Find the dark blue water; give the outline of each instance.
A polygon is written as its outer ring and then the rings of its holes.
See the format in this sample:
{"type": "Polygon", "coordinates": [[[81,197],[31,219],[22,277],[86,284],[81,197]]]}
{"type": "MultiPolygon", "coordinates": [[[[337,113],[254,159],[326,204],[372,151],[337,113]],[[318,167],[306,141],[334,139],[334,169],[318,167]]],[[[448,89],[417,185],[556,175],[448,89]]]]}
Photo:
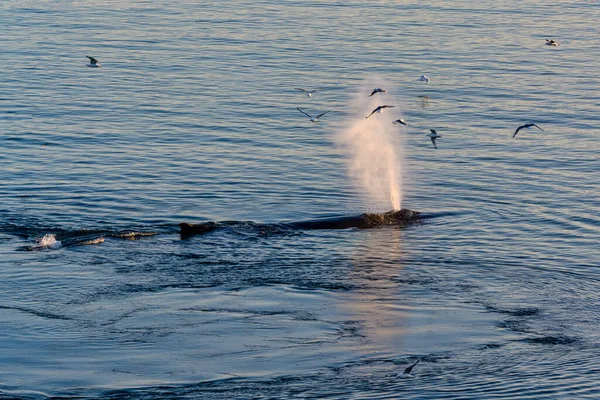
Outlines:
{"type": "Polygon", "coordinates": [[[0,103],[0,398],[329,398],[333,399],[432,398],[600,398],[600,255],[599,64],[597,34],[600,6],[590,0],[553,4],[537,1],[361,2],[263,2],[227,1],[211,6],[190,1],[90,1],[32,2],[8,0],[0,4],[2,33],[0,103]],[[424,223],[408,227],[310,231],[270,228],[276,223],[390,210],[393,186],[399,187],[403,206],[425,215],[424,223]],[[179,222],[254,221],[181,240],[179,222]],[[62,247],[27,252],[46,235],[55,235],[62,247]],[[512,139],[516,126],[533,121],[545,130],[523,130],[512,139]],[[375,105],[392,104],[397,107],[365,120],[375,105]],[[435,150],[426,135],[432,127],[441,135],[435,150]],[[313,115],[334,110],[313,124],[296,107],[313,115]],[[86,55],[97,57],[103,67],[88,69],[86,55]],[[373,87],[384,87],[388,92],[367,98],[373,87]],[[295,88],[320,89],[311,98],[295,88]],[[395,118],[405,118],[409,127],[390,125],[395,118]],[[410,377],[400,374],[419,359],[410,377]],[[546,38],[558,40],[560,47],[545,46],[546,38]],[[431,84],[416,81],[423,73],[431,77],[431,84]]]}

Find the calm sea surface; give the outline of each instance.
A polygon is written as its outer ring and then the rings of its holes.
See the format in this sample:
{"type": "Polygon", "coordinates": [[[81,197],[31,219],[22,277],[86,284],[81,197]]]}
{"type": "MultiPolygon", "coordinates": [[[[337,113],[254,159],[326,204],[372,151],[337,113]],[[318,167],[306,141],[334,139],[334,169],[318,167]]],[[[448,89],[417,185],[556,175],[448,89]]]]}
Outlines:
{"type": "Polygon", "coordinates": [[[180,398],[479,399],[600,398],[600,100],[599,3],[595,1],[488,0],[408,1],[218,1],[48,1],[2,0],[0,12],[0,398],[180,398]],[[424,223],[401,229],[297,231],[275,228],[277,223],[391,210],[393,185],[400,187],[403,207],[424,213],[424,223]],[[179,222],[250,221],[184,240],[179,237],[179,222]],[[50,233],[63,244],[61,248],[26,251],[50,233]],[[533,121],[543,129],[522,130],[512,139],[515,127],[533,121]],[[365,119],[372,109],[385,103],[397,107],[365,119]],[[441,135],[435,150],[426,135],[432,127],[441,135]],[[102,68],[88,68],[86,54],[98,58],[102,68]],[[295,108],[314,116],[332,109],[315,124],[295,108]],[[312,98],[293,88],[319,89],[312,98]],[[410,377],[401,375],[406,367],[419,360],[410,377]],[[367,97],[376,86],[388,92],[367,97]],[[545,46],[545,39],[555,39],[561,46],[545,46]],[[429,84],[416,80],[424,73],[432,79],[429,84]],[[411,126],[390,124],[403,117],[411,126]]]}

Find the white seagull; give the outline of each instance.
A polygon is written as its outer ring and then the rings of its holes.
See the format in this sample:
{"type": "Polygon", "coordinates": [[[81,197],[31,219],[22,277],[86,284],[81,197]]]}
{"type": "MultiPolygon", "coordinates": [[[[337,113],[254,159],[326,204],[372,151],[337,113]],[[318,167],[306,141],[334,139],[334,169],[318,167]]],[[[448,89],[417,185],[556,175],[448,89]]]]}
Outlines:
{"type": "Polygon", "coordinates": [[[98,63],[98,60],[92,57],[86,55],[87,59],[88,57],[90,61],[90,63],[86,66],[96,68],[101,66],[102,65],[98,63]]]}
{"type": "Polygon", "coordinates": [[[513,135],[513,139],[515,137],[520,130],[524,128],[531,129],[531,127],[535,126],[536,127],[542,131],[545,131],[534,123],[528,123],[530,124],[525,124],[521,126],[519,126],[516,130],[513,135]]]}
{"type": "Polygon", "coordinates": [[[333,110],[330,110],[320,114],[313,118],[313,117],[302,110],[301,108],[297,107],[298,110],[305,115],[309,117],[311,122],[315,122],[319,121],[319,118],[328,113],[332,111],[333,110]]]}
{"type": "Polygon", "coordinates": [[[423,75],[417,80],[422,81],[423,81],[427,83],[430,83],[431,79],[424,74],[425,75],[423,75]]]}
{"type": "Polygon", "coordinates": [[[431,139],[431,141],[435,149],[437,149],[436,140],[437,138],[441,138],[442,136],[437,134],[437,133],[434,129],[430,129],[431,133],[426,136],[429,136],[431,139]]]}
{"type": "Polygon", "coordinates": [[[381,105],[376,108],[366,117],[364,118],[368,118],[372,115],[377,112],[377,113],[381,113],[385,108],[392,108],[396,106],[386,105],[381,105]]]}
{"type": "Polygon", "coordinates": [[[546,40],[546,45],[553,46],[559,46],[559,43],[554,41],[555,40],[549,39],[551,40],[547,39],[546,40]]]}
{"type": "Polygon", "coordinates": [[[301,88],[295,88],[293,89],[298,90],[303,92],[308,96],[306,97],[311,97],[313,93],[317,92],[317,90],[313,90],[309,91],[301,88]]]}
{"type": "Polygon", "coordinates": [[[370,97],[377,93],[385,93],[386,91],[386,90],[379,88],[375,88],[368,97],[370,97]]]}
{"type": "Polygon", "coordinates": [[[398,119],[394,121],[393,122],[394,125],[401,124],[407,126],[408,126],[410,125],[406,123],[404,119],[398,119]]]}

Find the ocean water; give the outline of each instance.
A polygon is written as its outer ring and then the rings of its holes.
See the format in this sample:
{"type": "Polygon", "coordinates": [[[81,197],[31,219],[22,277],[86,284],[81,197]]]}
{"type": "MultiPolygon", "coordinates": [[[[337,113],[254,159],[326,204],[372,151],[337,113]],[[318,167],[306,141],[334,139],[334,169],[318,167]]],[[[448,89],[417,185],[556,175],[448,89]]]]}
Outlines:
{"type": "Polygon", "coordinates": [[[594,1],[543,2],[539,0],[509,1],[224,1],[213,4],[191,1],[50,1],[3,0],[0,4],[0,147],[0,398],[72,398],[153,399],[178,398],[479,399],[600,398],[600,145],[600,56],[597,43],[600,5],[594,1]],[[307,231],[275,228],[277,223],[391,210],[401,201],[401,207],[423,212],[424,222],[409,227],[307,231]],[[179,222],[241,221],[227,228],[185,239],[179,237],[179,222]],[[543,129],[522,130],[512,139],[515,127],[533,121],[543,129]],[[435,150],[426,135],[430,128],[442,135],[435,150]],[[384,103],[396,107],[366,119],[373,108],[384,103]],[[333,110],[313,124],[296,107],[312,115],[333,110]],[[98,58],[102,68],[87,68],[86,54],[98,58]],[[310,98],[294,88],[320,89],[310,98]],[[557,39],[559,47],[545,46],[545,39],[557,39]],[[416,80],[424,73],[433,79],[429,84],[416,80]],[[376,86],[388,92],[367,97],[376,86]],[[409,377],[401,373],[419,359],[409,377]],[[403,117],[411,126],[390,124],[403,117]]]}

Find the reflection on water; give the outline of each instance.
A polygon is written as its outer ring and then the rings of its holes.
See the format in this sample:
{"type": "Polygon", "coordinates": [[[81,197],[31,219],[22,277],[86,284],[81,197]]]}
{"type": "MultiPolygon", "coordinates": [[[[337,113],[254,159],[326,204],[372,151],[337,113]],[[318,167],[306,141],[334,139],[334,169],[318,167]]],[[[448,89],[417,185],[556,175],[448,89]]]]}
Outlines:
{"type": "Polygon", "coordinates": [[[377,229],[364,234],[351,252],[350,261],[355,285],[362,288],[341,296],[341,308],[349,312],[363,338],[361,349],[363,356],[369,358],[387,357],[394,360],[407,357],[424,357],[452,349],[473,346],[474,342],[483,345],[498,339],[496,329],[497,317],[485,312],[485,308],[480,304],[465,307],[459,299],[449,299],[436,295],[436,288],[431,286],[437,281],[425,272],[413,271],[406,261],[413,255],[410,249],[405,248],[407,235],[411,235],[411,230],[416,228],[411,228],[406,231],[398,229],[377,229]],[[478,325],[478,332],[474,333],[471,328],[478,325]],[[426,297],[427,305],[422,304],[426,297]]]}
{"type": "Polygon", "coordinates": [[[430,106],[430,97],[428,96],[419,96],[419,101],[420,107],[424,109],[425,108],[430,106]]]}

